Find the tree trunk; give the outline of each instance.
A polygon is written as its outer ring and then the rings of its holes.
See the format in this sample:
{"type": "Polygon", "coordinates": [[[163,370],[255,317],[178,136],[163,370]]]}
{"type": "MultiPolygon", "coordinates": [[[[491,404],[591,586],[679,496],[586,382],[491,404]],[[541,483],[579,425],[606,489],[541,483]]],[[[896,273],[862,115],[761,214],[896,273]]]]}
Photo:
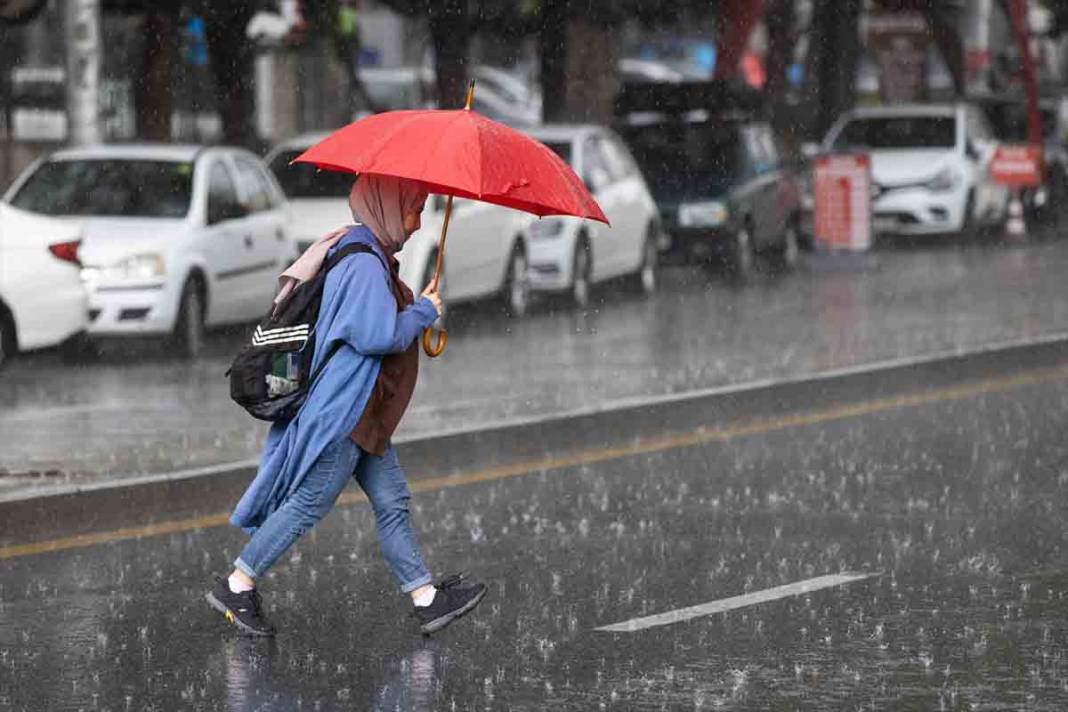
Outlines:
{"type": "Polygon", "coordinates": [[[965,93],[967,77],[964,42],[960,30],[963,25],[963,11],[949,3],[933,3],[925,10],[936,43],[953,80],[956,96],[961,97],[965,93]]]}
{"type": "Polygon", "coordinates": [[[429,27],[435,55],[436,90],[439,108],[461,108],[466,94],[467,74],[467,53],[470,34],[466,0],[444,0],[432,7],[429,22],[429,27]]]}
{"type": "Polygon", "coordinates": [[[567,26],[568,0],[543,0],[543,20],[539,37],[540,69],[543,100],[543,121],[548,122],[565,121],[567,110],[567,70],[568,40],[567,26]]]}
{"type": "Polygon", "coordinates": [[[855,80],[860,50],[859,27],[861,0],[817,0],[814,10],[812,46],[815,50],[814,78],[817,84],[817,90],[814,97],[816,103],[815,130],[821,138],[842,112],[852,107],[855,101],[855,80]]]}
{"type": "Polygon", "coordinates": [[[254,79],[252,60],[252,47],[245,35],[245,30],[252,14],[251,4],[215,2],[206,5],[205,28],[212,72],[215,79],[215,89],[217,108],[222,121],[225,142],[241,145],[252,145],[256,139],[251,119],[253,104],[253,93],[251,84],[254,79]]]}
{"type": "Polygon", "coordinates": [[[177,16],[164,10],[155,10],[144,15],[143,34],[145,38],[143,58],[144,75],[141,81],[135,82],[135,94],[136,122],[138,135],[149,140],[166,141],[171,139],[171,119],[173,104],[172,79],[174,66],[178,59],[178,27],[177,16]]]}
{"type": "Polygon", "coordinates": [[[795,10],[793,0],[769,0],[767,7],[766,23],[769,43],[766,64],[766,78],[765,92],[772,106],[779,106],[783,101],[787,86],[787,71],[791,61],[795,44],[795,10]]]}
{"type": "Polygon", "coordinates": [[[77,146],[102,142],[103,136],[99,106],[99,87],[102,59],[99,0],[68,0],[64,5],[64,43],[66,51],[68,139],[71,144],[77,146]]]}
{"type": "Polygon", "coordinates": [[[610,125],[614,119],[615,99],[619,90],[618,70],[617,66],[619,51],[616,40],[615,26],[610,23],[573,14],[567,26],[567,58],[566,109],[565,120],[610,125]]]}

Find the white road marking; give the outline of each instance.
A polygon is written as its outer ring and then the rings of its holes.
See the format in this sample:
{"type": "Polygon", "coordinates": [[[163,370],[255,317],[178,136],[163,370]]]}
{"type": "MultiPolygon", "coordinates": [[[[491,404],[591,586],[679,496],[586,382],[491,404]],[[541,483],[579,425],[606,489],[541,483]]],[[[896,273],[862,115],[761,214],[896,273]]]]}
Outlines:
{"type": "Polygon", "coordinates": [[[879,575],[874,573],[844,573],[827,575],[746,594],[727,598],[650,616],[638,618],[597,628],[594,630],[609,632],[634,632],[654,627],[672,624],[696,618],[808,593],[819,590],[847,584],[879,575]]]}

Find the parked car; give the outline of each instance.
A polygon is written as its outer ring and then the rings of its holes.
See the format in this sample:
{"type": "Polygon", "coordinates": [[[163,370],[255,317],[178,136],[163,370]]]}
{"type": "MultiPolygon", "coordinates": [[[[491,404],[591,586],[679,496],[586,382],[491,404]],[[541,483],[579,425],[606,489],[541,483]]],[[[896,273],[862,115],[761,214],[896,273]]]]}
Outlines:
{"type": "MultiPolygon", "coordinates": [[[[524,126],[541,123],[541,97],[535,90],[525,87],[520,79],[501,69],[479,65],[472,68],[471,75],[477,81],[472,108],[483,115],[509,125],[524,126]]],[[[410,66],[389,68],[361,68],[358,75],[377,111],[436,107],[435,94],[435,71],[430,67],[410,66]]],[[[440,108],[461,108],[464,96],[457,96],[440,108]]]]}
{"type": "Polygon", "coordinates": [[[567,162],[583,180],[612,225],[565,217],[548,217],[530,220],[528,225],[531,285],[536,291],[569,292],[576,305],[588,304],[592,284],[627,274],[637,289],[650,293],[656,289],[660,233],[656,204],[633,158],[616,133],[600,126],[560,124],[528,129],[529,135],[545,144],[567,162]]]}
{"type": "Polygon", "coordinates": [[[623,84],[664,82],[673,83],[679,83],[685,81],[686,77],[683,73],[665,63],[654,60],[631,58],[624,58],[619,60],[618,64],[621,80],[623,84]]]}
{"type": "Polygon", "coordinates": [[[476,94],[486,101],[486,105],[475,110],[494,111],[517,124],[532,125],[541,123],[542,111],[542,96],[539,88],[524,79],[519,73],[488,65],[475,65],[471,71],[471,78],[476,81],[476,94]]]}
{"type": "Polygon", "coordinates": [[[81,280],[78,254],[80,231],[77,226],[31,213],[12,206],[6,200],[0,203],[0,367],[17,352],[58,345],[85,330],[88,323],[87,296],[81,280]]]}
{"type": "Polygon", "coordinates": [[[653,191],[663,226],[671,237],[670,250],[675,254],[709,264],[715,258],[725,258],[736,275],[745,277],[753,270],[755,252],[771,253],[789,268],[796,262],[801,204],[801,187],[793,171],[784,165],[771,126],[742,114],[711,115],[706,111],[691,111],[675,115],[648,113],[631,115],[624,129],[626,138],[653,191]]]}
{"type": "Polygon", "coordinates": [[[296,251],[289,234],[286,200],[273,177],[253,154],[238,148],[170,145],[130,144],[63,150],[37,161],[13,184],[7,200],[18,210],[59,218],[80,231],[82,241],[78,251],[89,296],[90,335],[105,336],[170,335],[178,351],[192,357],[200,351],[204,327],[255,320],[266,311],[276,287],[275,276],[296,251]]]}
{"type": "Polygon", "coordinates": [[[625,54],[626,58],[659,62],[668,66],[691,80],[710,80],[715,70],[717,51],[714,41],[706,37],[696,37],[661,35],[646,38],[627,48],[625,54]]]}
{"type": "MultiPolygon", "coordinates": [[[[515,211],[475,201],[455,199],[450,225],[450,235],[443,264],[441,292],[447,302],[456,303],[497,296],[509,314],[520,316],[527,310],[529,296],[527,241],[524,236],[525,216],[515,211]]],[[[286,193],[294,216],[293,227],[300,248],[304,249],[321,236],[353,221],[348,196],[355,176],[320,170],[306,164],[289,165],[291,161],[326,134],[307,134],[277,146],[268,153],[266,161],[286,193]]],[[[445,200],[440,196],[430,196],[423,214],[421,229],[415,233],[398,256],[402,279],[417,293],[428,283],[436,260],[437,244],[444,215],[445,200]]]]}
{"type": "Polygon", "coordinates": [[[348,205],[348,197],[354,178],[351,174],[329,171],[322,171],[309,164],[289,164],[294,159],[310,147],[327,136],[329,132],[314,132],[303,134],[275,146],[265,155],[264,162],[275,177],[288,201],[292,218],[291,228],[298,255],[323,235],[352,222],[351,210],[348,205]]]}
{"type": "Polygon", "coordinates": [[[984,114],[972,104],[956,103],[859,108],[845,114],[830,129],[819,149],[824,152],[864,152],[871,156],[873,187],[873,232],[878,234],[921,235],[936,234],[967,234],[981,227],[1000,223],[1004,219],[1009,195],[1008,189],[990,179],[989,165],[998,143],[984,114]]]}

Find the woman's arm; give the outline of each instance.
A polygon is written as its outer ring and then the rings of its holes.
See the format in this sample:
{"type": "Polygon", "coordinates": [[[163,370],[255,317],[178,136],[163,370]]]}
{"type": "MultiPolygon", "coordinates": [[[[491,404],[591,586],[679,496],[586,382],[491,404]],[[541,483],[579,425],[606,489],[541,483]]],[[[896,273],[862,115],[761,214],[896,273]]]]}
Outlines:
{"type": "Polygon", "coordinates": [[[345,271],[341,276],[344,286],[340,308],[346,319],[341,335],[356,351],[368,355],[381,355],[405,351],[422,330],[432,324],[439,315],[429,299],[422,297],[401,311],[397,312],[397,302],[387,282],[388,278],[380,261],[375,255],[357,254],[346,260],[345,271]]]}

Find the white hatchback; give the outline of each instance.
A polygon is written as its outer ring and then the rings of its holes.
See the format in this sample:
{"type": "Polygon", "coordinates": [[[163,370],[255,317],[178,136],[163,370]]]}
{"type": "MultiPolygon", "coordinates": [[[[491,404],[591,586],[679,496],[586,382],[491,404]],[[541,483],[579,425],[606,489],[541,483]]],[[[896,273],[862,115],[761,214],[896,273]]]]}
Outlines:
{"type": "Polygon", "coordinates": [[[582,179],[610,221],[610,226],[577,218],[551,217],[528,220],[527,230],[530,248],[530,276],[532,289],[554,292],[567,291],[578,306],[587,305],[592,284],[627,274],[641,291],[650,292],[656,288],[658,256],[661,239],[657,207],[633,158],[618,136],[606,128],[590,125],[547,125],[528,130],[528,134],[545,144],[569,164],[582,179]]]}
{"type": "MultiPolygon", "coordinates": [[[[528,246],[523,234],[527,217],[519,212],[477,201],[456,199],[453,206],[440,290],[447,304],[497,297],[505,311],[517,317],[527,310],[529,294],[528,267],[528,246]]],[[[355,177],[349,174],[317,170],[310,165],[289,163],[297,156],[327,134],[305,134],[274,148],[265,159],[286,193],[293,212],[293,227],[299,248],[304,249],[318,238],[353,221],[348,196],[355,177]]],[[[397,255],[402,279],[417,293],[427,284],[433,271],[445,204],[443,196],[433,195],[428,201],[422,217],[422,226],[397,255]]]]}
{"type": "Polygon", "coordinates": [[[821,147],[824,152],[863,152],[871,155],[873,186],[873,228],[876,233],[910,235],[969,233],[979,227],[995,224],[1004,217],[1009,196],[1007,187],[995,183],[990,177],[989,164],[997,145],[993,132],[979,108],[967,103],[950,104],[924,104],[858,108],[842,116],[829,131],[821,147]]]}
{"type": "Polygon", "coordinates": [[[81,281],[78,253],[80,235],[78,230],[62,221],[36,215],[0,201],[0,366],[16,352],[54,346],[83,331],[88,323],[86,292],[81,281]]]}
{"type": "Polygon", "coordinates": [[[252,321],[264,315],[276,287],[276,275],[296,252],[288,231],[288,210],[280,188],[254,155],[240,148],[133,144],[63,150],[49,155],[30,167],[13,185],[7,199],[16,209],[62,219],[78,231],[81,240],[78,255],[83,265],[82,276],[89,296],[90,334],[105,336],[171,335],[179,352],[192,357],[201,350],[203,327],[252,321]]]}

